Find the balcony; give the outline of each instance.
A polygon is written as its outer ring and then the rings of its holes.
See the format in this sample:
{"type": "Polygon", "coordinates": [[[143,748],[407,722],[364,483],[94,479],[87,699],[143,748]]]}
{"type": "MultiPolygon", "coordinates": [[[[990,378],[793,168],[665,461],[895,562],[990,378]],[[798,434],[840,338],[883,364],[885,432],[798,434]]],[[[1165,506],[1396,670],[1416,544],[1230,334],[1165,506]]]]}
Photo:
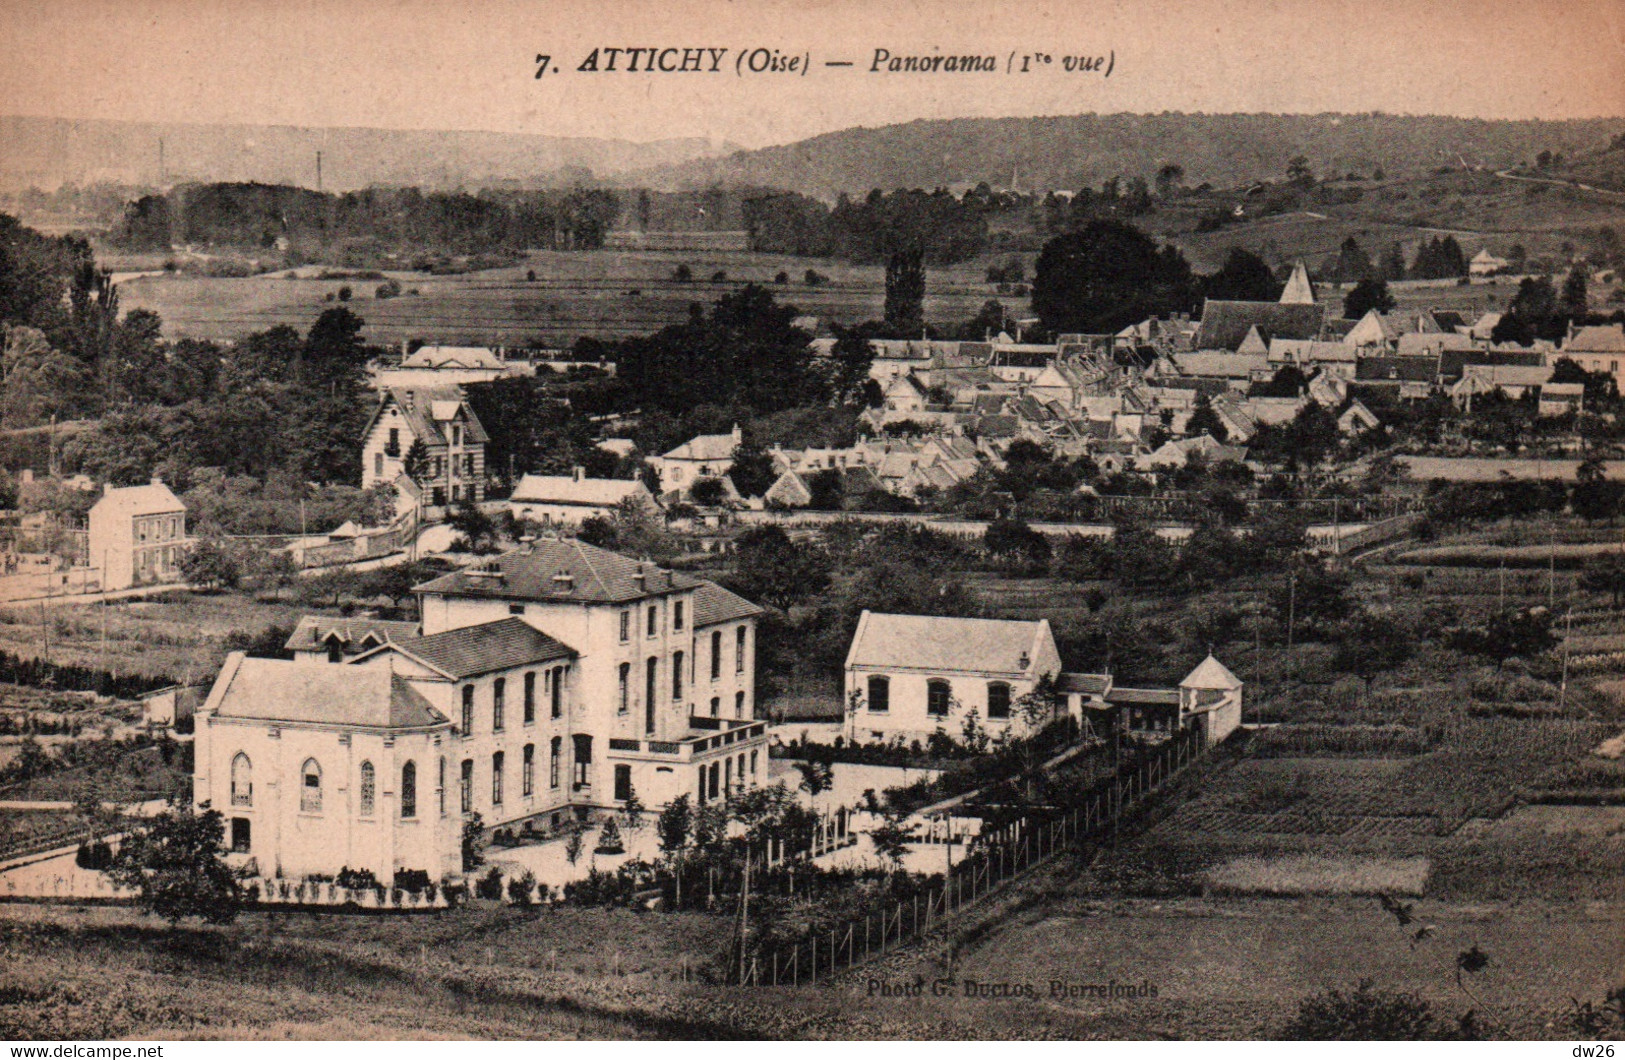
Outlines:
{"type": "Polygon", "coordinates": [[[767,721],[750,721],[696,716],[690,718],[690,734],[676,741],[646,740],[618,737],[608,739],[609,751],[622,755],[651,756],[683,762],[689,762],[733,746],[765,738],[767,721]]]}

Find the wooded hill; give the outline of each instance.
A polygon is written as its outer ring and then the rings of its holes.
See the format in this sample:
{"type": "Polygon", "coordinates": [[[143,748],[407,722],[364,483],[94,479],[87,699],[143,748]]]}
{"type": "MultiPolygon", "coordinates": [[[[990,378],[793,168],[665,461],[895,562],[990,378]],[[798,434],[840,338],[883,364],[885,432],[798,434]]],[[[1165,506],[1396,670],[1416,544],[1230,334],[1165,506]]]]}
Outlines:
{"type": "Polygon", "coordinates": [[[1442,166],[1479,165],[1498,168],[1528,164],[1543,150],[1574,157],[1599,149],[1625,129],[1625,118],[1566,121],[1501,121],[1373,113],[1302,115],[1161,113],[1023,118],[924,120],[875,128],[851,128],[785,145],[651,168],[622,179],[625,184],[669,188],[723,183],[775,187],[831,200],[838,194],[863,195],[873,188],[928,188],[979,183],[1032,190],[1077,189],[1115,176],[1153,178],[1164,165],[1181,166],[1187,186],[1208,183],[1220,188],[1282,178],[1292,158],[1303,156],[1316,176],[1372,175],[1380,170],[1389,178],[1418,175],[1442,166]]]}

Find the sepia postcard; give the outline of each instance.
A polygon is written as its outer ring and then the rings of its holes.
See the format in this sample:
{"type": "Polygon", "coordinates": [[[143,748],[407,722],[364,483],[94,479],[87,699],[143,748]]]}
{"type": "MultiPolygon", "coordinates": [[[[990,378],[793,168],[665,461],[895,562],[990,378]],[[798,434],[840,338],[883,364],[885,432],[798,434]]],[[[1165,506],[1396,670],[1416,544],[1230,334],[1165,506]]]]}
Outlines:
{"type": "Polygon", "coordinates": [[[1621,0],[1072,0],[1044,5],[938,0],[12,0],[0,5],[0,1034],[16,1057],[186,1057],[196,1041],[646,1040],[1543,1041],[1573,1057],[1610,1058],[1625,1026],[1625,14],[1621,0]]]}

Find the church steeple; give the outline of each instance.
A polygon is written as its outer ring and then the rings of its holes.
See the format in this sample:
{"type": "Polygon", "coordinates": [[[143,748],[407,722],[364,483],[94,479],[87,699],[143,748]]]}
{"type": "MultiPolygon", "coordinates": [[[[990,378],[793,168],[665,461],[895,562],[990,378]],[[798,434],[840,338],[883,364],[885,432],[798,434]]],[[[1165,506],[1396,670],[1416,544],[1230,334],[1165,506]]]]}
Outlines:
{"type": "Polygon", "coordinates": [[[1279,299],[1280,304],[1300,304],[1311,305],[1316,303],[1315,293],[1302,260],[1295,261],[1292,273],[1279,299]]]}

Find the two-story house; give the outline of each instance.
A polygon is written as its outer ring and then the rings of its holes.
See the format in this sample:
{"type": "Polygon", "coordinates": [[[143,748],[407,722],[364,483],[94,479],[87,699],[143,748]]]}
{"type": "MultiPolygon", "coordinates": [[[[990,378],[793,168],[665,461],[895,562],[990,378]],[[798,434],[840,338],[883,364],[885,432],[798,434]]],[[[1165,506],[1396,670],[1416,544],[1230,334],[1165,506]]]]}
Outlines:
{"type": "Polygon", "coordinates": [[[362,457],[362,488],[394,483],[406,470],[406,459],[414,442],[422,442],[423,466],[414,469],[414,481],[424,494],[423,503],[430,518],[442,513],[446,507],[464,501],[477,502],[484,499],[486,431],[458,387],[386,389],[363,434],[362,457]]]}
{"type": "Polygon", "coordinates": [[[699,435],[664,454],[647,460],[658,476],[662,495],[676,492],[687,494],[700,479],[724,477],[731,470],[735,451],[743,444],[742,429],[736,424],[729,434],[699,435]]]}
{"type": "Polygon", "coordinates": [[[102,587],[110,591],[141,585],[178,581],[181,577],[179,564],[188,546],[185,521],[186,505],[156,476],[147,486],[108,488],[88,513],[88,557],[90,565],[102,569],[102,587]]]}

